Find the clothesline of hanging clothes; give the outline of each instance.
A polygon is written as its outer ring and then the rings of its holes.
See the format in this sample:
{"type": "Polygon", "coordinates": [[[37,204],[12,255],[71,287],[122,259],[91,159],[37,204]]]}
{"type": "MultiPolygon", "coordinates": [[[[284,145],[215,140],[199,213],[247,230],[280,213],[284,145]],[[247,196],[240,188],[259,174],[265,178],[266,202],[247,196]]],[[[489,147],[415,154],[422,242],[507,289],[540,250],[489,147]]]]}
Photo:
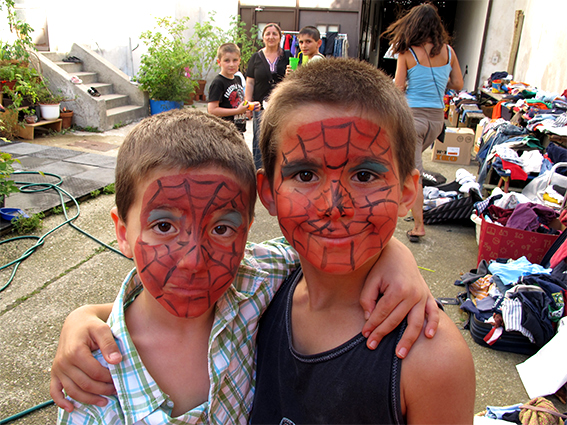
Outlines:
{"type": "MultiPolygon", "coordinates": [[[[348,57],[348,48],[349,46],[347,34],[335,32],[329,32],[325,33],[321,33],[321,37],[322,43],[318,51],[325,56],[330,57],[348,57]]],[[[281,41],[281,48],[285,50],[289,50],[295,58],[300,51],[298,39],[297,40],[298,31],[284,31],[281,41]]]]}

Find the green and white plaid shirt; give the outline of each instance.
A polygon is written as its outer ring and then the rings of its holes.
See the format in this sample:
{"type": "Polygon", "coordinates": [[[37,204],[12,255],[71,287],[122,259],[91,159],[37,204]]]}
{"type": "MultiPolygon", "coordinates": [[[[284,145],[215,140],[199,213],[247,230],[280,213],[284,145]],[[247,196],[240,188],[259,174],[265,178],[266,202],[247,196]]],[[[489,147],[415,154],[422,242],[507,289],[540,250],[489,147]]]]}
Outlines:
{"type": "Polygon", "coordinates": [[[234,282],[216,304],[215,317],[209,341],[210,388],[208,401],[186,413],[175,418],[169,417],[174,403],[158,386],[146,369],[131,339],[125,324],[125,309],[143,289],[134,279],[135,269],[128,275],[121,288],[108,321],[123,356],[122,362],[114,366],[106,363],[98,350],[94,356],[110,370],[117,392],[116,396],[107,397],[109,403],[104,407],[85,405],[72,400],[75,410],[70,414],[59,408],[58,423],[77,424],[210,424],[247,423],[253,402],[255,371],[255,346],[259,319],[287,275],[299,266],[298,256],[282,237],[260,244],[248,244],[247,251],[234,282]]]}

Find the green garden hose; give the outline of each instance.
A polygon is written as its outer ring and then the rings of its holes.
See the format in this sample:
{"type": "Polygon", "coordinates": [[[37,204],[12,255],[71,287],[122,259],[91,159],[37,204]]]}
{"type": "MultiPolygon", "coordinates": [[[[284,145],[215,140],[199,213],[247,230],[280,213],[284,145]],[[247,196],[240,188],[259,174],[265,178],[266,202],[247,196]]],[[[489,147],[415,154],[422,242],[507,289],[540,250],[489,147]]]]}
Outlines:
{"type": "Polygon", "coordinates": [[[8,239],[0,242],[0,245],[11,242],[24,239],[31,239],[36,240],[35,244],[29,248],[18,258],[4,265],[0,266],[0,271],[14,265],[14,267],[8,281],[0,288],[0,292],[7,288],[13,280],[20,264],[40,247],[44,244],[45,239],[52,233],[67,224],[76,230],[108,249],[120,255],[124,256],[120,251],[101,241],[80,228],[72,222],[80,216],[80,209],[78,201],[70,194],[59,186],[62,182],[62,178],[56,174],[33,171],[17,171],[12,175],[34,175],[49,176],[59,180],[55,183],[50,183],[46,182],[40,183],[33,182],[15,181],[16,185],[23,185],[18,189],[23,193],[36,193],[51,190],[56,190],[60,198],[60,203],[66,220],[41,236],[21,236],[8,239]],[[73,217],[69,217],[65,205],[65,200],[64,196],[68,197],[74,204],[77,210],[73,217]]]}

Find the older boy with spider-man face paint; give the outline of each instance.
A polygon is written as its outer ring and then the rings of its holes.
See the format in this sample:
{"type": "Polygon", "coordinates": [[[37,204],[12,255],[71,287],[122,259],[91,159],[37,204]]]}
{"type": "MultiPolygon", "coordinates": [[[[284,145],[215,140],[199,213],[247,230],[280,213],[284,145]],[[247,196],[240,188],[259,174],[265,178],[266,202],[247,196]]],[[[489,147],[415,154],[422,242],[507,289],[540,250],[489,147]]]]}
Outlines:
{"type": "Polygon", "coordinates": [[[264,113],[260,143],[265,171],[258,176],[259,196],[272,215],[277,215],[283,234],[299,254],[301,267],[285,281],[262,318],[258,336],[256,390],[251,423],[363,423],[384,424],[407,423],[472,423],[474,404],[474,369],[470,351],[455,325],[443,313],[436,338],[429,341],[422,333],[413,349],[403,361],[395,356],[395,345],[404,328],[404,324],[383,338],[375,352],[368,349],[359,330],[364,318],[358,299],[369,271],[375,266],[390,242],[398,219],[408,212],[415,198],[419,176],[413,165],[415,138],[410,110],[389,78],[369,64],[353,60],[338,59],[317,62],[296,71],[276,88],[264,113]]]}
{"type": "MultiPolygon", "coordinates": [[[[88,333],[86,345],[106,347],[106,355],[97,352],[95,361],[88,350],[86,355],[70,356],[78,362],[82,381],[89,372],[82,369],[90,361],[96,362],[95,375],[109,376],[117,394],[95,402],[98,406],[87,406],[74,399],[61,400],[61,387],[74,392],[74,377],[54,372],[51,390],[55,401],[67,410],[59,415],[61,423],[171,423],[173,418],[180,423],[246,423],[251,409],[254,385],[255,340],[260,316],[286,275],[299,266],[296,253],[282,239],[246,245],[248,230],[252,222],[256,192],[255,170],[251,154],[244,141],[231,124],[197,111],[184,110],[160,114],[144,120],[129,134],[119,151],[116,170],[116,207],[112,212],[119,247],[126,256],[134,259],[136,267],[125,280],[111,311],[107,326],[101,331],[110,341],[91,337],[88,314],[76,316],[69,322],[88,333]],[[108,358],[108,347],[117,345],[124,358],[121,362],[108,358]]],[[[391,252],[407,257],[406,252],[398,247],[391,252]]],[[[423,313],[418,310],[418,329],[423,324],[423,313]]],[[[401,298],[399,293],[391,297],[397,305],[401,298]]],[[[405,314],[414,301],[400,308],[405,314]]],[[[416,264],[410,260],[407,264],[413,272],[416,264]]],[[[370,278],[376,288],[382,280],[370,278]]],[[[74,349],[66,350],[61,343],[61,352],[74,353],[74,349]]],[[[406,288],[420,289],[419,283],[406,288]]],[[[59,369],[55,361],[52,371],[59,369]]]]}
{"type": "Polygon", "coordinates": [[[282,151],[281,166],[277,167],[273,184],[276,207],[281,228],[287,239],[306,260],[319,266],[324,272],[343,273],[354,270],[379,253],[393,234],[395,227],[401,186],[394,169],[394,157],[385,132],[375,123],[355,117],[341,117],[304,124],[298,128],[295,135],[287,133],[283,136],[280,147],[282,151]]]}

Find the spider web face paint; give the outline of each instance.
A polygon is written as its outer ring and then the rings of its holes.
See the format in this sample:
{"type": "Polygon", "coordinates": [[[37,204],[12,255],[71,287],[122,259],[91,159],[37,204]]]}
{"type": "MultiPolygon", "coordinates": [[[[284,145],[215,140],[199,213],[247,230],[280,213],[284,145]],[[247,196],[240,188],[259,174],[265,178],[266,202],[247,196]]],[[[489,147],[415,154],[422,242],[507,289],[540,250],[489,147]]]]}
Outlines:
{"type": "Polygon", "coordinates": [[[300,126],[293,134],[289,132],[283,136],[280,145],[280,163],[275,166],[274,195],[279,223],[283,233],[299,254],[315,267],[325,272],[346,273],[357,269],[373,256],[378,255],[393,234],[397,221],[398,206],[401,194],[400,182],[394,170],[395,164],[392,150],[385,132],[373,122],[356,117],[332,118],[300,126]]]}
{"type": "Polygon", "coordinates": [[[179,317],[197,317],[211,307],[228,288],[232,282],[244,253],[248,230],[248,213],[249,197],[233,179],[223,175],[190,173],[182,175],[177,174],[158,178],[147,187],[141,204],[140,221],[141,231],[135,243],[134,256],[138,272],[147,291],[171,313],[179,317]]]}

